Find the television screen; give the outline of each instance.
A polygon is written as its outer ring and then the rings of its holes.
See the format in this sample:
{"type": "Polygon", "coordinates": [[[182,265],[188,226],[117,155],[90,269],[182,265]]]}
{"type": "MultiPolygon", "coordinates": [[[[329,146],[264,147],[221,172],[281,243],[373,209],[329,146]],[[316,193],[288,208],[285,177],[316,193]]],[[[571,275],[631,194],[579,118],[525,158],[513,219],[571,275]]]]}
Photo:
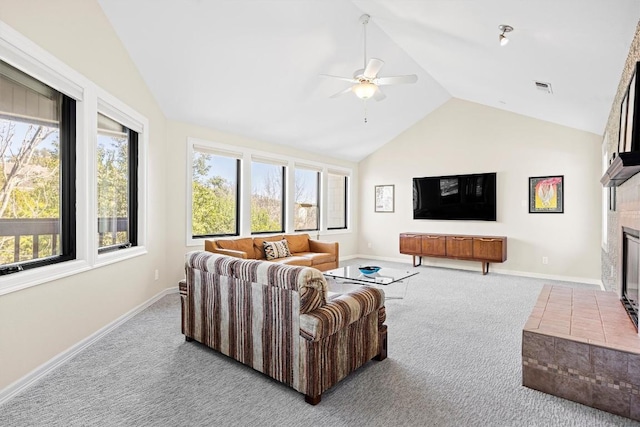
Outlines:
{"type": "Polygon", "coordinates": [[[474,174],[413,178],[413,205],[414,219],[457,220],[473,220],[496,221],[496,173],[484,173],[482,174],[474,174]]]}

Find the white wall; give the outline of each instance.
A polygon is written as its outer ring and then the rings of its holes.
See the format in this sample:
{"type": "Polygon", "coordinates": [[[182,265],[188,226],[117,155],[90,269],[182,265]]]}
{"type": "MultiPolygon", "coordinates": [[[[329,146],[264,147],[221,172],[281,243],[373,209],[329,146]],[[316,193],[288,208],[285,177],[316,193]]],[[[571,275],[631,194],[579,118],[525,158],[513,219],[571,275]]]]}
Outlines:
{"type": "Polygon", "coordinates": [[[193,137],[342,166],[352,169],[352,231],[327,233],[320,239],[339,241],[342,257],[357,254],[358,209],[356,205],[358,190],[358,164],[352,163],[248,139],[184,123],[167,121],[96,0],[1,0],[0,19],[32,41],[149,119],[150,131],[148,167],[148,254],[91,271],[0,296],[0,391],[166,288],[175,287],[184,274],[184,253],[203,247],[186,247],[186,137],[193,137]],[[160,271],[160,280],[154,281],[154,269],[160,271]]]}
{"type": "MultiPolygon", "coordinates": [[[[351,167],[354,171],[352,183],[354,229],[352,233],[321,236],[325,240],[339,240],[342,257],[359,253],[398,259],[398,234],[403,231],[492,234],[509,236],[508,262],[493,268],[535,274],[595,279],[599,278],[600,198],[599,175],[600,137],[460,100],[452,100],[358,165],[247,139],[183,123],[167,121],[96,1],[92,0],[1,0],[0,19],[149,119],[150,133],[148,172],[148,254],[89,272],[0,296],[0,390],[164,289],[175,285],[183,275],[183,257],[185,252],[198,248],[185,245],[186,221],[186,140],[189,136],[351,167]],[[494,223],[415,221],[411,219],[411,177],[418,176],[486,171],[498,171],[498,221],[494,223]],[[565,215],[530,215],[520,202],[527,199],[527,176],[565,174],[565,215]],[[392,214],[373,213],[373,185],[396,184],[396,212],[392,214]],[[539,262],[542,255],[549,256],[549,265],[544,266],[539,262]],[[160,269],[160,281],[153,280],[154,269],[160,269]]],[[[479,265],[450,261],[455,266],[479,269],[479,265]]]]}
{"type": "Polygon", "coordinates": [[[148,254],[63,279],[0,296],[0,390],[22,377],[34,369],[168,287],[176,285],[174,280],[168,281],[165,266],[166,241],[165,236],[165,119],[130,58],[108,22],[97,2],[92,0],[2,0],[0,7],[0,19],[62,61],[149,119],[150,131],[148,169],[148,254]],[[160,269],[160,280],[155,281],[153,275],[156,268],[160,269]]]}
{"type": "Polygon", "coordinates": [[[262,142],[186,123],[169,120],[167,124],[167,141],[169,165],[166,171],[167,177],[167,220],[169,225],[167,229],[168,255],[167,264],[171,270],[170,276],[175,282],[184,277],[184,254],[190,251],[203,249],[204,243],[197,246],[186,246],[186,214],[187,208],[186,185],[186,176],[187,138],[191,137],[218,143],[244,147],[274,154],[327,163],[352,169],[353,173],[351,181],[352,185],[351,191],[353,227],[348,233],[342,231],[328,232],[320,235],[320,240],[339,241],[341,257],[357,254],[358,210],[358,165],[348,161],[326,157],[282,146],[262,142]]]}
{"type": "MultiPolygon", "coordinates": [[[[359,253],[376,257],[401,259],[409,263],[412,257],[399,254],[399,233],[408,231],[508,236],[508,260],[503,264],[492,264],[491,270],[543,277],[558,277],[600,282],[601,218],[601,188],[599,181],[601,174],[601,136],[453,98],[424,119],[360,163],[360,220],[359,253]],[[497,172],[497,222],[412,220],[412,177],[472,173],[497,172]],[[565,175],[565,214],[528,214],[528,176],[565,175]],[[396,193],[395,213],[374,213],[374,185],[394,184],[396,193]],[[550,261],[545,265],[540,261],[546,255],[550,261]]],[[[480,263],[424,258],[422,263],[480,270],[480,263]]]]}

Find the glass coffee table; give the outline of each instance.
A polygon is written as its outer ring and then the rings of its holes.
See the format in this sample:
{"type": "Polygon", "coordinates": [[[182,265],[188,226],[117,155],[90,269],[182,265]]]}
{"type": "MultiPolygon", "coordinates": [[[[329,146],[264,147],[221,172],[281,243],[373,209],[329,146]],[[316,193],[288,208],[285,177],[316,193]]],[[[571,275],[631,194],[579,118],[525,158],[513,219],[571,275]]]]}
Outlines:
{"type": "Polygon", "coordinates": [[[334,279],[329,281],[329,293],[334,295],[345,293],[353,289],[354,285],[360,286],[365,285],[378,287],[385,291],[385,299],[404,299],[410,278],[419,272],[382,267],[377,273],[365,275],[360,272],[357,266],[346,266],[323,272],[324,276],[329,279],[334,279]]]}

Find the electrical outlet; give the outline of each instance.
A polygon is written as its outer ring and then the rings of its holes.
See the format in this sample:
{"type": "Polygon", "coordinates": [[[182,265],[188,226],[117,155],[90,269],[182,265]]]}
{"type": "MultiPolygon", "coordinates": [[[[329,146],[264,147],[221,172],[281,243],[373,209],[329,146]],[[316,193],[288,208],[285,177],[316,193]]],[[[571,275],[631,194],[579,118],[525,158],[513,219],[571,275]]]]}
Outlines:
{"type": "Polygon", "coordinates": [[[542,258],[542,264],[546,264],[544,265],[548,264],[548,257],[544,256],[542,258]]]}
{"type": "Polygon", "coordinates": [[[159,271],[157,268],[155,271],[154,277],[156,281],[159,280],[159,271]]]}
{"type": "Polygon", "coordinates": [[[373,243],[369,242],[368,241],[367,246],[370,250],[372,248],[372,244],[373,243]]]}

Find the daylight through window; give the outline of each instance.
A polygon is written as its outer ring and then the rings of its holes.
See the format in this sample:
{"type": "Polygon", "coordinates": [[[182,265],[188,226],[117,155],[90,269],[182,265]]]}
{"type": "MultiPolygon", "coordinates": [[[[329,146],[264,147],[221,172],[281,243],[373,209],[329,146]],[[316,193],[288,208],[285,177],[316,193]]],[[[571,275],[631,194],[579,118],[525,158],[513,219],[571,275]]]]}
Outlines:
{"type": "Polygon", "coordinates": [[[0,267],[0,273],[5,274],[21,268],[29,268],[75,258],[75,234],[72,230],[75,225],[75,101],[61,93],[5,63],[0,60],[0,267]]]}
{"type": "Polygon", "coordinates": [[[136,205],[137,195],[136,191],[137,161],[137,134],[118,122],[98,112],[97,165],[98,232],[98,246],[101,251],[120,249],[136,245],[136,234],[137,212],[136,205]]]}
{"type": "Polygon", "coordinates": [[[307,233],[315,235],[348,233],[350,225],[349,208],[351,170],[341,167],[258,150],[247,147],[225,144],[188,137],[187,151],[190,167],[187,178],[190,186],[188,190],[186,239],[189,246],[202,244],[202,239],[220,236],[247,236],[260,234],[307,233]]]}
{"type": "Polygon", "coordinates": [[[251,233],[284,232],[284,184],[285,169],[282,165],[253,161],[251,165],[251,184],[252,188],[251,197],[251,233]]]}
{"type": "Polygon", "coordinates": [[[193,152],[192,169],[192,228],[191,232],[193,237],[200,237],[230,235],[239,235],[239,184],[240,158],[214,154],[196,147],[193,152]]]}
{"type": "Polygon", "coordinates": [[[295,195],[294,218],[294,229],[297,231],[313,231],[319,229],[319,196],[320,172],[315,170],[295,168],[295,195]]]}
{"type": "Polygon", "coordinates": [[[348,177],[343,174],[328,172],[327,205],[327,229],[347,229],[347,207],[348,185],[348,177]]]}

